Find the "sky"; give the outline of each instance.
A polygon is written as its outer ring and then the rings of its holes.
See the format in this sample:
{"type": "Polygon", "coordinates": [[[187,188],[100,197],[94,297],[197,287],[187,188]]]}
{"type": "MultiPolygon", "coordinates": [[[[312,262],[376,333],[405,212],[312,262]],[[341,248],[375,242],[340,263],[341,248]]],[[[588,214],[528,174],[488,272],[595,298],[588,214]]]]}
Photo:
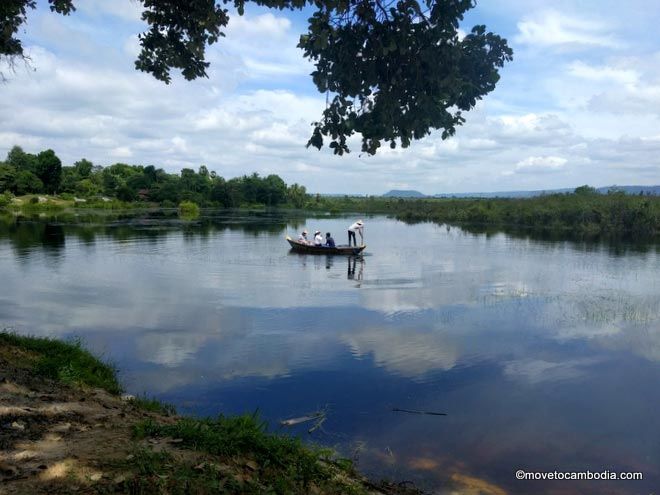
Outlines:
{"type": "Polygon", "coordinates": [[[31,62],[17,64],[13,70],[0,66],[8,81],[0,84],[0,161],[14,144],[32,153],[52,148],[67,166],[84,157],[103,167],[117,162],[159,166],[170,172],[204,165],[227,178],[256,172],[262,175],[278,174],[288,183],[300,183],[313,193],[381,194],[391,189],[414,189],[427,194],[568,188],[583,185],[660,185],[660,37],[660,3],[650,0],[612,1],[481,0],[460,25],[465,33],[478,23],[507,39],[515,58],[503,68],[497,88],[478,103],[454,137],[443,141],[438,130],[407,149],[383,149],[374,157],[360,152],[359,139],[354,142],[351,153],[340,157],[304,146],[325,105],[325,95],[318,93],[309,76],[313,66],[296,47],[300,35],[306,31],[308,13],[251,8],[242,17],[232,13],[226,35],[206,53],[211,65],[208,78],[189,82],[177,75],[169,86],[133,69],[138,47],[137,34],[145,30],[136,0],[88,0],[77,2],[78,11],[66,18],[49,12],[45,0],[40,0],[20,35],[31,62]]]}

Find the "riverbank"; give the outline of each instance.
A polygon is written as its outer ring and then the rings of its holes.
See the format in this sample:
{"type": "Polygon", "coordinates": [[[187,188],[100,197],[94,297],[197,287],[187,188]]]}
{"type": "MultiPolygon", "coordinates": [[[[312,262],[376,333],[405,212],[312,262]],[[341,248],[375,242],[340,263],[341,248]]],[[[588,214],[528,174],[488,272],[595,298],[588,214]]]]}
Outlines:
{"type": "Polygon", "coordinates": [[[264,424],[254,416],[220,417],[212,419],[197,419],[178,416],[171,407],[152,400],[123,396],[114,368],[86,351],[79,342],[65,342],[0,333],[0,492],[10,495],[50,493],[138,493],[151,494],[200,493],[385,494],[421,494],[417,489],[385,482],[373,483],[357,473],[349,461],[339,458],[330,450],[304,445],[296,438],[268,433],[264,424]]]}
{"type": "Polygon", "coordinates": [[[348,197],[322,197],[313,207],[328,211],[343,212],[381,213],[409,223],[428,222],[441,223],[474,229],[490,228],[509,233],[522,230],[559,234],[569,238],[625,237],[636,239],[656,239],[660,234],[660,196],[638,196],[621,193],[599,194],[588,188],[578,188],[575,193],[553,194],[529,198],[434,198],[408,199],[377,197],[356,198],[348,197]]]}
{"type": "MultiPolygon", "coordinates": [[[[471,231],[495,230],[507,233],[530,232],[538,235],[569,239],[593,240],[598,239],[631,239],[657,242],[660,232],[660,196],[638,196],[621,193],[600,194],[583,185],[573,193],[554,194],[529,198],[436,198],[404,199],[375,196],[361,197],[344,196],[336,197],[307,195],[305,202],[293,210],[309,215],[348,214],[358,215],[383,214],[408,223],[431,222],[461,227],[471,231]]],[[[125,210],[175,208],[176,204],[169,202],[124,202],[114,198],[89,198],[85,201],[55,196],[27,196],[0,201],[0,210],[23,215],[42,215],[101,210],[125,210]]],[[[218,202],[195,203],[186,201],[178,205],[179,215],[186,220],[199,217],[199,208],[223,208],[218,202]]],[[[239,210],[268,209],[264,204],[245,203],[239,205],[239,210]]],[[[283,211],[292,211],[293,205],[281,203],[277,208],[283,211]]]]}

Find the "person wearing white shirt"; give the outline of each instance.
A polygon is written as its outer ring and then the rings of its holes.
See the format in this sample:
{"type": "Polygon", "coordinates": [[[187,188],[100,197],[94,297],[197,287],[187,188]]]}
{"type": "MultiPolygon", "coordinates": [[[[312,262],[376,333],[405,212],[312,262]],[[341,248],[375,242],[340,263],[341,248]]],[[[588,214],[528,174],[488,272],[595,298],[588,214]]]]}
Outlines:
{"type": "Polygon", "coordinates": [[[321,232],[317,230],[315,233],[314,241],[314,245],[317,246],[322,246],[324,242],[324,240],[322,236],[321,237],[321,232]]]}
{"type": "Polygon", "coordinates": [[[354,223],[348,228],[348,243],[351,247],[351,238],[356,247],[357,246],[356,235],[355,235],[357,231],[360,235],[361,241],[361,245],[365,244],[364,243],[363,232],[363,224],[362,220],[359,220],[354,223]]]}
{"type": "Polygon", "coordinates": [[[309,242],[307,238],[307,232],[305,229],[300,235],[298,238],[298,242],[304,244],[309,244],[309,242]]]}

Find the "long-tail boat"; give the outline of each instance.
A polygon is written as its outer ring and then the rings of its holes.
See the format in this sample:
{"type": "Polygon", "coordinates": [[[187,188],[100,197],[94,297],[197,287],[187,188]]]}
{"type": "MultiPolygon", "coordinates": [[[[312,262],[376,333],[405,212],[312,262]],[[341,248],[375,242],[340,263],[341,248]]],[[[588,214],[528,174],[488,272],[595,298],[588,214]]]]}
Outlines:
{"type": "Polygon", "coordinates": [[[311,254],[327,254],[350,255],[359,255],[366,247],[366,245],[357,246],[341,245],[336,245],[335,247],[317,246],[304,243],[293,240],[291,237],[287,236],[286,239],[293,251],[311,254]]]}

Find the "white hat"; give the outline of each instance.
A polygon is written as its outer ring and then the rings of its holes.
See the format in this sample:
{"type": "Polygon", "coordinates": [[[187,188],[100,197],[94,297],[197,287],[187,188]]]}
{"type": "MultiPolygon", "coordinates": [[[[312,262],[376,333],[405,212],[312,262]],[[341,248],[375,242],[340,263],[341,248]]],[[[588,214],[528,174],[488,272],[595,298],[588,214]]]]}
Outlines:
{"type": "Polygon", "coordinates": [[[320,234],[321,232],[317,230],[317,232],[316,230],[314,234],[317,235],[315,234],[320,234]]]}
{"type": "Polygon", "coordinates": [[[307,230],[303,230],[302,234],[305,235],[309,232],[305,231],[307,230]]]}
{"type": "Polygon", "coordinates": [[[363,224],[362,220],[358,220],[356,223],[359,225],[362,225],[363,224]]]}

